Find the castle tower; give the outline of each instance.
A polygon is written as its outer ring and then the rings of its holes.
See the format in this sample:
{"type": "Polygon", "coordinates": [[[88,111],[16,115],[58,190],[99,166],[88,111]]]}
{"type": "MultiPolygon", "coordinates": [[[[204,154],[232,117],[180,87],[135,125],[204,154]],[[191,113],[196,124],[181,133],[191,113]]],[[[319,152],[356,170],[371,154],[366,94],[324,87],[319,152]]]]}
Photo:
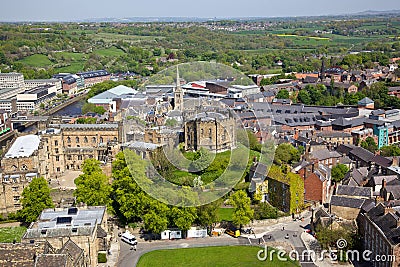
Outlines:
{"type": "Polygon", "coordinates": [[[183,91],[180,84],[180,79],[178,65],[177,67],[177,71],[176,86],[174,94],[174,109],[177,110],[183,111],[183,91]]]}

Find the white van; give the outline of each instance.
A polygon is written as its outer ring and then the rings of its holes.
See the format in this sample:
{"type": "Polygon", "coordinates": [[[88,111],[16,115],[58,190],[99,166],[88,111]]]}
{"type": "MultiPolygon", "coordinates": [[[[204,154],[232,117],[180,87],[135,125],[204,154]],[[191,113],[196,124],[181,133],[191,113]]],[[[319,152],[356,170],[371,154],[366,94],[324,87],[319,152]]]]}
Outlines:
{"type": "Polygon", "coordinates": [[[137,242],[136,237],[129,232],[125,232],[123,235],[122,233],[121,240],[131,245],[137,245],[137,242]]]}

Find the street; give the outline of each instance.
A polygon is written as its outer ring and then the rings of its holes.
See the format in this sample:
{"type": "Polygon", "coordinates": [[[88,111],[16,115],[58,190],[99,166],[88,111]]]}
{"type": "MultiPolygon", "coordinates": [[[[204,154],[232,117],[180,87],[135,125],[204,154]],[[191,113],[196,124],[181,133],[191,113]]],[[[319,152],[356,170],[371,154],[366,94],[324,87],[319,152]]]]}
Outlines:
{"type": "MultiPolygon", "coordinates": [[[[263,244],[261,237],[266,241],[265,245],[271,244],[284,243],[293,248],[301,255],[301,254],[306,248],[300,237],[304,231],[304,227],[309,223],[311,213],[302,221],[293,221],[291,220],[285,223],[280,223],[270,226],[253,227],[257,238],[254,237],[254,234],[244,235],[238,238],[231,237],[225,234],[220,237],[211,237],[196,239],[174,240],[138,241],[137,250],[131,250],[131,246],[123,242],[120,242],[120,253],[116,266],[121,267],[131,267],[136,265],[141,255],[154,250],[183,248],[196,247],[219,246],[244,245],[259,245],[263,244]]],[[[312,262],[306,261],[301,263],[302,266],[315,266],[312,262]]]]}

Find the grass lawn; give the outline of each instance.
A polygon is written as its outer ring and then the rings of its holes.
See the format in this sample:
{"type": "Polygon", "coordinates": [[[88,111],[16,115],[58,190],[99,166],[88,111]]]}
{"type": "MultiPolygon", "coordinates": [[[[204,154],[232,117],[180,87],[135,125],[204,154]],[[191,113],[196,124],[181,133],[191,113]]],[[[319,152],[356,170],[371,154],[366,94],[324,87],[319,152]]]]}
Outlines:
{"type": "Polygon", "coordinates": [[[58,52],[54,54],[57,59],[61,59],[63,58],[68,60],[77,61],[84,61],[85,54],[81,53],[65,52],[58,52]]]}
{"type": "Polygon", "coordinates": [[[234,209],[232,208],[219,208],[218,213],[218,217],[220,221],[232,221],[232,217],[234,209]]]}
{"type": "Polygon", "coordinates": [[[26,231],[28,229],[25,227],[8,227],[4,228],[0,228],[0,243],[12,243],[14,239],[18,242],[22,241],[21,240],[21,238],[26,231]]]}
{"type": "Polygon", "coordinates": [[[213,267],[223,267],[228,266],[232,267],[253,266],[255,267],[260,266],[272,266],[276,267],[293,266],[299,266],[297,263],[289,261],[279,261],[274,253],[273,261],[269,261],[269,256],[266,261],[258,261],[257,254],[261,247],[243,246],[227,246],[225,247],[213,247],[191,248],[163,250],[152,251],[141,256],[137,265],[139,267],[177,266],[206,267],[208,266],[213,267]]]}
{"type": "Polygon", "coordinates": [[[102,56],[111,56],[116,57],[125,54],[125,52],[124,51],[113,46],[113,47],[108,48],[106,49],[102,49],[94,51],[95,54],[102,56]]]}
{"type": "Polygon", "coordinates": [[[47,67],[51,65],[52,63],[48,58],[47,56],[40,54],[36,54],[24,58],[19,61],[20,62],[26,65],[33,67],[47,67]]]}
{"type": "Polygon", "coordinates": [[[61,73],[75,73],[83,71],[84,67],[84,62],[73,62],[68,66],[59,68],[55,68],[55,71],[61,73]]]}

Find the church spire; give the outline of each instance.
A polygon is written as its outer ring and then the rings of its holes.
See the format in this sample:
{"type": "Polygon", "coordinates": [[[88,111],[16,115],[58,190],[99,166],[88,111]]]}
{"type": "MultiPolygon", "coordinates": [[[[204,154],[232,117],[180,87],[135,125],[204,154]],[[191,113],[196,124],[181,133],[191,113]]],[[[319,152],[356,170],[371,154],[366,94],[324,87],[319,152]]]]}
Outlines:
{"type": "Polygon", "coordinates": [[[183,109],[183,91],[181,87],[180,82],[179,69],[177,64],[176,88],[174,94],[174,109],[182,111],[183,109]]]}

